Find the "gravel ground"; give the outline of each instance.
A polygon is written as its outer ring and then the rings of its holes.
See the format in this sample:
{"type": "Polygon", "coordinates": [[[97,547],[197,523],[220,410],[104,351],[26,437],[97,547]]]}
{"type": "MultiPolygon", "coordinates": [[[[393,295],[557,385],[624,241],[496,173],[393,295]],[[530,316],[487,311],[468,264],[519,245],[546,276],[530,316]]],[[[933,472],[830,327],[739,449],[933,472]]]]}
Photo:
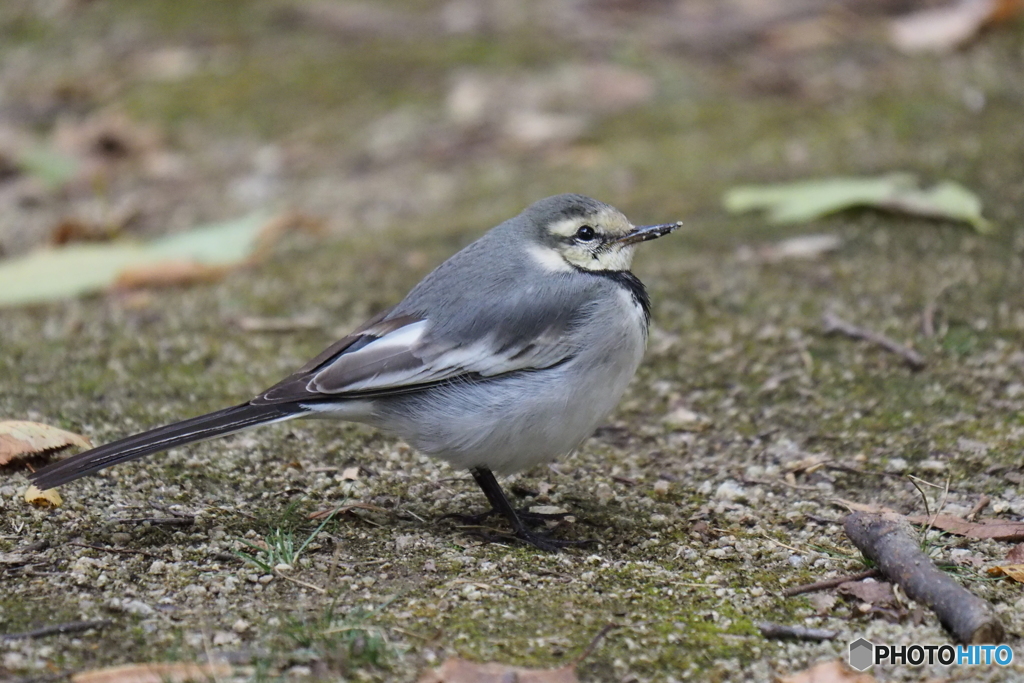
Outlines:
{"type": "MultiPolygon", "coordinates": [[[[555,668],[573,660],[606,624],[618,625],[578,668],[583,681],[765,681],[840,656],[856,637],[898,644],[951,642],[932,613],[910,605],[868,613],[855,601],[782,596],[787,587],[864,570],[864,561],[842,532],[843,500],[964,515],[988,494],[984,518],[1024,518],[1024,231],[1020,229],[1024,34],[1016,23],[961,51],[928,59],[904,58],[865,38],[800,51],[747,37],[726,55],[689,36],[643,41],[644,29],[661,25],[653,7],[621,8],[633,28],[614,41],[602,38],[612,3],[534,5],[524,20],[499,1],[463,33],[450,4],[411,2],[359,14],[352,5],[309,5],[327,17],[277,2],[197,3],[13,3],[0,8],[0,159],[47,140],[83,161],[81,174],[57,191],[26,174],[0,180],[0,243],[8,255],[37,247],[64,218],[145,238],[257,208],[289,206],[327,221],[328,237],[288,239],[269,262],[211,285],[0,311],[0,418],[37,420],[79,431],[97,442],[243,400],[289,372],[367,316],[394,302],[435,264],[534,198],[579,190],[617,204],[637,223],[684,219],[687,227],[639,256],[636,271],[652,293],[655,320],[646,361],[617,411],[575,455],[507,480],[523,504],[554,506],[572,513],[553,533],[596,543],[554,554],[494,541],[441,516],[480,508],[484,500],[467,474],[420,456],[398,441],[354,424],[289,423],[148,458],[64,487],[62,508],[39,511],[23,503],[24,468],[0,469],[0,630],[9,634],[82,619],[105,622],[91,631],[0,642],[0,679],[40,680],[119,663],[230,658],[240,678],[410,681],[448,656],[555,668]],[[759,217],[726,218],[717,206],[723,189],[740,182],[892,171],[958,180],[978,191],[999,231],[985,238],[955,224],[863,211],[787,228],[766,227],[759,217]],[[865,342],[823,334],[825,311],[914,346],[927,360],[923,371],[865,342]],[[771,259],[765,245],[809,233],[835,234],[839,249],[808,259],[771,259]],[[817,643],[766,641],[755,628],[760,620],[838,630],[836,641],[817,643]],[[246,332],[238,318],[300,315],[321,321],[312,329],[246,332]],[[531,29],[546,13],[579,25],[580,38],[553,45],[531,29]],[[128,151],[96,149],[103,123],[128,151]],[[510,101],[527,103],[515,118],[503,118],[510,101]],[[324,522],[309,516],[342,507],[324,522]]],[[[985,575],[1012,545],[928,532],[921,543],[965,585],[994,604],[1018,650],[1024,601],[1018,584],[985,575]]],[[[872,671],[882,680],[1023,680],[1024,664],[1008,668],[890,667],[872,671]]]]}

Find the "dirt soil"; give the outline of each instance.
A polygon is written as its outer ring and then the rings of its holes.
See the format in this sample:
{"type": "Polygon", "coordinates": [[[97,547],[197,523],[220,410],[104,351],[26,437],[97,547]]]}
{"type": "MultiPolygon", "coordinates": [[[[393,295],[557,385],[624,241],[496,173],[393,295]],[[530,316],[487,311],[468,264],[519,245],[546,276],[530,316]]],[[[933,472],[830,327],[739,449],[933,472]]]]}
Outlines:
{"type": "MultiPolygon", "coordinates": [[[[865,560],[842,532],[843,499],[915,513],[967,514],[984,494],[991,499],[981,518],[1024,519],[1024,23],[997,25],[960,50],[906,57],[886,43],[883,15],[918,3],[730,2],[409,1],[386,3],[165,0],[6,0],[0,4],[0,254],[13,256],[43,245],[61,223],[73,222],[91,236],[152,237],[261,209],[294,210],[323,220],[327,236],[289,238],[269,261],[211,284],[0,310],[0,419],[33,419],[86,434],[97,443],[247,399],[401,296],[438,262],[538,197],[574,190],[615,204],[637,224],[682,219],[685,229],[642,250],[635,267],[653,300],[653,326],[646,360],[618,409],[577,454],[506,480],[521,504],[555,506],[572,513],[553,533],[596,543],[552,554],[510,542],[491,542],[443,514],[479,510],[484,501],[471,478],[366,427],[330,423],[288,423],[151,457],[63,487],[63,507],[39,510],[24,503],[25,466],[0,469],[0,632],[11,634],[82,620],[104,622],[89,631],[0,641],[0,680],[53,681],[83,670],[129,662],[230,660],[239,678],[410,681],[451,655],[535,667],[566,665],[610,622],[618,625],[578,667],[581,681],[766,681],[845,654],[855,638],[898,644],[952,642],[933,614],[906,601],[881,609],[854,599],[781,595],[787,587],[865,570],[865,560]],[[961,224],[864,210],[784,228],[724,213],[720,197],[734,184],[911,171],[928,183],[951,178],[978,192],[997,231],[986,237],[961,224]],[[867,342],[823,334],[826,311],[916,348],[927,363],[921,371],[867,342]],[[80,160],[76,174],[55,184],[15,161],[43,145],[80,160]],[[839,248],[810,258],[772,258],[771,244],[806,234],[835,235],[839,248]],[[755,626],[763,621],[838,630],[835,641],[767,641],[755,626]],[[249,330],[240,319],[300,317],[316,321],[280,331],[249,330]],[[343,507],[325,522],[309,516],[343,507]]],[[[995,607],[1023,661],[1024,600],[1020,584],[987,575],[1013,545],[931,532],[921,542],[934,560],[995,607]]],[[[1023,680],[1024,664],[1008,667],[875,667],[883,680],[1023,680]]]]}

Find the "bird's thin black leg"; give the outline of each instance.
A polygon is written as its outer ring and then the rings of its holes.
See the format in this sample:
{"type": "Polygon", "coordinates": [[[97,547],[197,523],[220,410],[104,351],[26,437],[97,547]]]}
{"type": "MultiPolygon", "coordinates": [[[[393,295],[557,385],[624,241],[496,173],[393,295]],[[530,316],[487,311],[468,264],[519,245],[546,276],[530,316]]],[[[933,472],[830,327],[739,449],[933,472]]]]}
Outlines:
{"type": "Polygon", "coordinates": [[[492,510],[484,514],[485,517],[495,513],[500,514],[506,518],[512,527],[515,536],[519,539],[543,550],[553,551],[565,546],[586,544],[591,541],[569,541],[554,539],[531,532],[526,526],[520,516],[511,504],[490,470],[484,466],[470,469],[471,473],[490,503],[492,510]]]}

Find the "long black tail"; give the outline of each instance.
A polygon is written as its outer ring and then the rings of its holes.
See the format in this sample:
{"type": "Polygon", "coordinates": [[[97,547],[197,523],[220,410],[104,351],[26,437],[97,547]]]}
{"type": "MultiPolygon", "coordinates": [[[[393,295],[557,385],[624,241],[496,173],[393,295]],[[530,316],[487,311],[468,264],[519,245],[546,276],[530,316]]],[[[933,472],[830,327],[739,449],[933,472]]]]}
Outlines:
{"type": "Polygon", "coordinates": [[[290,405],[252,405],[247,403],[142,432],[87,451],[50,465],[31,475],[32,482],[41,489],[49,489],[88,475],[107,467],[179,446],[224,435],[260,425],[292,418],[304,412],[301,407],[290,405]]]}

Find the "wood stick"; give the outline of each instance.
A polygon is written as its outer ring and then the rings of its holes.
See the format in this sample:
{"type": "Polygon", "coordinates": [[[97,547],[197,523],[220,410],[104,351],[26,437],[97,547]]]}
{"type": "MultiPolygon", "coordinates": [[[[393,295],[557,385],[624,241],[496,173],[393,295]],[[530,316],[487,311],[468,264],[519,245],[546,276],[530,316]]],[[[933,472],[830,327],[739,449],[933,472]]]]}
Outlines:
{"type": "Polygon", "coordinates": [[[990,497],[983,493],[975,505],[967,515],[966,520],[973,522],[977,516],[991,501],[990,497]]]}
{"type": "Polygon", "coordinates": [[[843,583],[877,577],[880,573],[878,569],[871,569],[852,575],[842,576],[813,583],[796,586],[783,590],[782,595],[786,597],[790,597],[806,593],[830,589],[838,586],[843,583]]]}
{"type": "Polygon", "coordinates": [[[157,560],[163,560],[163,557],[145,551],[123,548],[105,547],[75,542],[70,542],[66,545],[96,550],[102,552],[122,554],[133,554],[142,556],[157,560]]]}
{"type": "Polygon", "coordinates": [[[28,639],[70,633],[77,633],[93,629],[101,629],[111,624],[110,620],[100,620],[98,621],[79,621],[53,625],[43,627],[30,631],[0,635],[0,641],[8,641],[28,639]]]}
{"type": "Polygon", "coordinates": [[[776,639],[794,639],[816,641],[834,640],[837,636],[839,631],[811,628],[802,626],[778,624],[770,622],[762,622],[757,624],[758,629],[765,638],[776,639]]]}
{"type": "Polygon", "coordinates": [[[853,325],[830,312],[826,312],[823,317],[823,327],[826,334],[841,334],[856,339],[867,341],[901,357],[913,370],[919,370],[925,367],[926,363],[925,359],[914,350],[880,333],[853,325]]]}
{"type": "Polygon", "coordinates": [[[944,627],[962,642],[970,644],[999,643],[1004,639],[1005,632],[991,605],[967,590],[949,576],[938,569],[920,549],[919,541],[904,516],[890,512],[877,513],[855,512],[845,517],[844,528],[847,535],[866,557],[876,563],[885,577],[901,586],[908,597],[926,605],[936,613],[944,627]]]}

